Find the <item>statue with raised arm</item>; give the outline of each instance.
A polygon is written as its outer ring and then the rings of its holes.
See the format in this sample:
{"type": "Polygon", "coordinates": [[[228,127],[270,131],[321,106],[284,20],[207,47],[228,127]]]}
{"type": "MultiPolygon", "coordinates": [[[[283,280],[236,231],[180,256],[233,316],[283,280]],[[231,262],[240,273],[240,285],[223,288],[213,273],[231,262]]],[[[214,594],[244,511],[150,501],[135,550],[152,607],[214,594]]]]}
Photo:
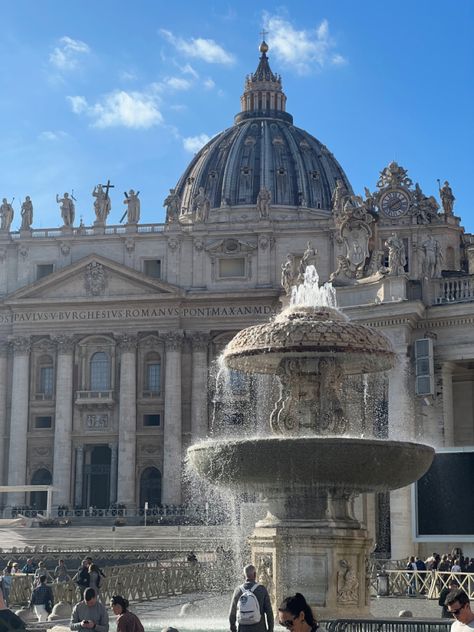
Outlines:
{"type": "Polygon", "coordinates": [[[7,232],[9,231],[13,220],[14,215],[14,211],[11,203],[8,202],[6,198],[3,198],[2,203],[0,207],[0,230],[7,232]]]}
{"type": "Polygon", "coordinates": [[[443,253],[440,244],[430,233],[421,245],[422,263],[422,270],[424,277],[428,279],[441,277],[441,267],[443,259],[443,253]]]}
{"type": "Polygon", "coordinates": [[[94,187],[92,194],[95,199],[94,202],[94,209],[96,216],[96,221],[100,224],[104,224],[110,212],[111,208],[111,202],[108,193],[104,190],[102,185],[98,183],[98,185],[94,187]]]}
{"type": "Polygon", "coordinates": [[[316,266],[316,261],[317,251],[313,247],[311,241],[308,241],[300,262],[298,268],[298,283],[302,283],[304,280],[304,275],[307,267],[310,265],[316,266]]]}
{"type": "Polygon", "coordinates": [[[443,186],[440,190],[440,195],[442,203],[443,209],[446,215],[452,215],[453,211],[454,204],[455,198],[452,191],[448,181],[445,181],[443,186]]]}
{"type": "Polygon", "coordinates": [[[174,188],[169,190],[169,195],[165,199],[162,206],[166,207],[166,223],[172,223],[178,220],[179,218],[181,207],[181,200],[179,195],[174,188]]]}
{"type": "Polygon", "coordinates": [[[61,216],[65,227],[72,227],[74,223],[75,215],[75,208],[74,201],[66,191],[61,199],[56,193],[56,202],[60,204],[61,216]]]}
{"type": "Polygon", "coordinates": [[[140,219],[140,200],[138,196],[140,192],[136,192],[131,188],[127,195],[125,191],[125,197],[124,204],[127,204],[127,224],[137,224],[140,219]]]}
{"type": "Polygon", "coordinates": [[[20,230],[23,231],[28,231],[31,229],[31,225],[33,221],[33,205],[30,196],[26,196],[24,201],[21,205],[21,214],[22,220],[20,230]]]}

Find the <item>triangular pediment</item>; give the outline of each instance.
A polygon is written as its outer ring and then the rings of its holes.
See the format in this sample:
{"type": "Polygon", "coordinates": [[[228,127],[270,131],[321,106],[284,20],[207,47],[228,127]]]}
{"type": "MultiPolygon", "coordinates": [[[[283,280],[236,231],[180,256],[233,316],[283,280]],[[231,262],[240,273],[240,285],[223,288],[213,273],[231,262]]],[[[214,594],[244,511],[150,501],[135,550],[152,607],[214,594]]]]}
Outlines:
{"type": "Polygon", "coordinates": [[[18,290],[6,298],[4,302],[10,304],[27,299],[56,300],[92,300],[129,299],[135,297],[142,297],[146,295],[162,295],[169,298],[183,295],[183,289],[151,277],[97,254],[92,254],[35,282],[18,290]]]}

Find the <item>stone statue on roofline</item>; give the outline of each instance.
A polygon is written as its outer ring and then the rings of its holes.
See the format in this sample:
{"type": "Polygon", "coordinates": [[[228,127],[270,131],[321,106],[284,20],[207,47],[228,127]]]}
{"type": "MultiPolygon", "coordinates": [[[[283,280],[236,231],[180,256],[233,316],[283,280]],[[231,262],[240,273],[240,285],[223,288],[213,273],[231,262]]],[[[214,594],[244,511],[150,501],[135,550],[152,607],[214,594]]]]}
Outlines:
{"type": "Polygon", "coordinates": [[[94,203],[94,209],[96,217],[96,222],[99,224],[104,224],[106,221],[111,209],[111,201],[107,191],[104,191],[103,187],[100,183],[93,189],[92,196],[95,198],[94,203]]]}
{"type": "Polygon", "coordinates": [[[169,195],[165,199],[162,206],[166,207],[166,223],[172,223],[178,220],[180,215],[181,207],[181,199],[179,195],[174,188],[169,190],[169,195]]]}
{"type": "Polygon", "coordinates": [[[0,207],[0,230],[6,232],[10,231],[11,226],[14,216],[14,212],[12,204],[8,202],[7,198],[3,198],[2,203],[0,207]]]}
{"type": "Polygon", "coordinates": [[[21,214],[22,220],[20,230],[23,231],[30,231],[33,220],[33,205],[30,196],[26,196],[24,201],[21,205],[21,214]]]}
{"type": "Polygon", "coordinates": [[[405,274],[406,256],[405,246],[403,240],[398,237],[396,233],[392,233],[392,235],[386,240],[385,245],[388,247],[389,253],[388,272],[389,276],[399,276],[405,274]]]}
{"type": "Polygon", "coordinates": [[[199,188],[198,192],[194,198],[193,203],[194,216],[196,222],[207,222],[210,208],[210,200],[208,196],[205,192],[204,186],[199,188]]]}
{"type": "Polygon", "coordinates": [[[446,179],[442,188],[440,188],[440,195],[444,212],[447,215],[453,215],[453,210],[455,198],[452,191],[451,186],[450,188],[449,183],[446,179]]]}
{"type": "Polygon", "coordinates": [[[125,199],[123,203],[127,205],[127,224],[137,224],[140,219],[140,206],[139,191],[135,192],[132,188],[128,193],[124,192],[125,199]]]}
{"type": "Polygon", "coordinates": [[[60,204],[61,216],[65,227],[72,227],[74,223],[75,217],[75,207],[72,195],[70,196],[66,191],[61,199],[56,193],[56,202],[60,204]]]}

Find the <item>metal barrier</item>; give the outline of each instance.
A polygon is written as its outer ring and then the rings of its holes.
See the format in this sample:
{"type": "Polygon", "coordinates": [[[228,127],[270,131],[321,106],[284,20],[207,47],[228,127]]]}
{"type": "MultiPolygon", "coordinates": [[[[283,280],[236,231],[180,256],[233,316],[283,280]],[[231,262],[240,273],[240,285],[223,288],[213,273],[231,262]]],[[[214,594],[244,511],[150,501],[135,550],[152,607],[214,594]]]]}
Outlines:
{"type": "MultiPolygon", "coordinates": [[[[130,601],[140,601],[196,592],[230,588],[224,582],[222,566],[215,562],[172,562],[146,562],[105,568],[106,577],[102,577],[99,590],[101,600],[106,604],[114,594],[125,594],[130,601]]],[[[29,602],[32,592],[34,579],[32,575],[14,575],[9,600],[12,605],[25,605],[29,602]]],[[[55,603],[61,601],[73,604],[80,600],[80,591],[73,580],[67,582],[50,584],[53,591],[55,603]]]]}
{"type": "Polygon", "coordinates": [[[396,619],[342,619],[320,622],[322,628],[330,632],[447,632],[453,623],[453,619],[428,620],[424,619],[404,618],[396,619]]]}
{"type": "MultiPolygon", "coordinates": [[[[420,571],[398,570],[384,569],[388,579],[388,595],[403,596],[410,595],[412,596],[423,595],[430,599],[437,599],[442,589],[448,587],[449,582],[453,579],[457,581],[460,588],[466,592],[470,599],[474,599],[474,573],[459,573],[431,571],[420,571]]],[[[372,574],[370,582],[371,586],[372,594],[377,594],[377,576],[372,574]]]]}

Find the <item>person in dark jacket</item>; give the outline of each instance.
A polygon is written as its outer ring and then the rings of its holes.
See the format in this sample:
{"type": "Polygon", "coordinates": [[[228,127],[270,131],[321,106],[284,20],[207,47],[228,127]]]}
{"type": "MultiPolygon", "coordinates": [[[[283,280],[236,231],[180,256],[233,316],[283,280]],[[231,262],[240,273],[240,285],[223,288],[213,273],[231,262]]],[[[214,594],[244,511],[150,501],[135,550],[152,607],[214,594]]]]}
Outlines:
{"type": "Polygon", "coordinates": [[[46,575],[41,575],[39,578],[39,584],[33,590],[30,601],[30,606],[33,606],[39,622],[47,621],[48,616],[52,611],[54,603],[54,599],[51,587],[46,584],[46,575]]]}
{"type": "Polygon", "coordinates": [[[445,603],[446,598],[448,594],[452,591],[458,589],[459,585],[457,581],[452,578],[448,583],[447,587],[442,589],[439,596],[438,603],[442,608],[441,613],[441,618],[453,618],[447,607],[445,603]]]}

